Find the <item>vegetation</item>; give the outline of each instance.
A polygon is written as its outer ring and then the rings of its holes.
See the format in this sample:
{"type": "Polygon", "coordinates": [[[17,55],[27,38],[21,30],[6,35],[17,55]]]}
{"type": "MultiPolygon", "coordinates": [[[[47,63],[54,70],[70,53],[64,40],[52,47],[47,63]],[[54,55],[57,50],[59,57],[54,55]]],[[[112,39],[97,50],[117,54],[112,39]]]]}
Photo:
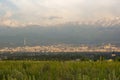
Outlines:
{"type": "Polygon", "coordinates": [[[112,62],[102,61],[95,62],[89,61],[0,61],[0,80],[120,80],[120,62],[116,62],[110,61],[112,62]]]}
{"type": "Polygon", "coordinates": [[[82,61],[86,61],[93,60],[95,61],[100,60],[107,60],[112,59],[116,61],[120,61],[120,52],[114,52],[116,56],[112,56],[112,53],[110,52],[44,52],[46,53],[42,52],[19,52],[13,53],[8,52],[4,53],[0,53],[0,59],[3,60],[34,60],[38,61],[36,60],[43,61],[49,61],[53,60],[54,62],[54,60],[59,61],[63,61],[74,60],[78,59],[82,61]]]}

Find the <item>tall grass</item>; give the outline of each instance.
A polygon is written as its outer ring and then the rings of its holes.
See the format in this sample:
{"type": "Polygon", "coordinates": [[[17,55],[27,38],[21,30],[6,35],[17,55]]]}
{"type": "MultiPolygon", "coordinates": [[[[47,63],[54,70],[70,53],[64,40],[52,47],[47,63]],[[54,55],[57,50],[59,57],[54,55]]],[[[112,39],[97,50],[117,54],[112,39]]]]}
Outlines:
{"type": "Polygon", "coordinates": [[[120,62],[104,62],[106,61],[100,62],[92,62],[82,61],[84,62],[76,61],[67,61],[63,62],[55,61],[0,61],[0,80],[120,80],[120,62]]]}

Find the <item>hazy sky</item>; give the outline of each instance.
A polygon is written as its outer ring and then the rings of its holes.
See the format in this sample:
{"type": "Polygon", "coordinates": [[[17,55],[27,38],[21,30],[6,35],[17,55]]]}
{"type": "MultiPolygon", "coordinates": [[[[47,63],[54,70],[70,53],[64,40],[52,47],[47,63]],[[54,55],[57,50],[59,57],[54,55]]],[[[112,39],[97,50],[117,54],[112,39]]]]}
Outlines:
{"type": "Polygon", "coordinates": [[[74,22],[78,21],[78,22],[82,21],[95,20],[101,18],[115,18],[120,16],[120,0],[0,0],[0,25],[14,26],[29,25],[37,24],[40,25],[49,25],[60,24],[68,22],[74,22]]]}

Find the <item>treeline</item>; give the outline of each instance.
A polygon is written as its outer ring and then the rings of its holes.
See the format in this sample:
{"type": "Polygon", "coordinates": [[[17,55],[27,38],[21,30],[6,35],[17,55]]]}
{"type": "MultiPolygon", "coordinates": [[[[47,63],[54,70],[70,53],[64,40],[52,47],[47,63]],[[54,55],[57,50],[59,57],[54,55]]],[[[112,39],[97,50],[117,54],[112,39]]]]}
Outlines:
{"type": "Polygon", "coordinates": [[[23,53],[6,53],[0,54],[0,59],[3,60],[39,60],[43,61],[52,60],[62,61],[71,60],[88,61],[91,60],[95,61],[100,60],[107,60],[111,59],[113,60],[120,61],[120,53],[116,53],[115,52],[116,56],[112,56],[112,53],[100,53],[96,52],[94,53],[90,52],[92,53],[88,52],[90,53],[86,52],[87,53],[83,52],[78,53],[80,52],[70,52],[64,53],[66,52],[59,53],[55,52],[57,53],[49,53],[51,52],[43,53],[36,53],[28,52],[30,53],[26,52],[21,52],[23,53]]]}

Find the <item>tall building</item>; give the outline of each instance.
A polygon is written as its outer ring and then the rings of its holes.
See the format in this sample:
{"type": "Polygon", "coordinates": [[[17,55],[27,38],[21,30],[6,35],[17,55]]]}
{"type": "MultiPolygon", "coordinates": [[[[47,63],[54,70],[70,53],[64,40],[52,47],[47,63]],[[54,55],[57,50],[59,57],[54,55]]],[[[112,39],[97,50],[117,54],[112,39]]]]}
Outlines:
{"type": "Polygon", "coordinates": [[[24,37],[24,44],[22,45],[26,46],[26,39],[24,37]]]}

